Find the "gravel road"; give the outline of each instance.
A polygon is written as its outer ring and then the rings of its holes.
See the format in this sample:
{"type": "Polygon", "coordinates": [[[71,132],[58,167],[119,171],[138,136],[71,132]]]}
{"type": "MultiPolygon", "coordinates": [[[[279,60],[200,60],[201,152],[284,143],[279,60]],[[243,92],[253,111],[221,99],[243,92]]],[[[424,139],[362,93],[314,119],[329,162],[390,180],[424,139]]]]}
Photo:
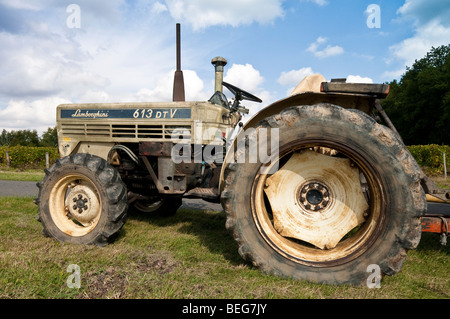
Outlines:
{"type": "MultiPolygon", "coordinates": [[[[38,197],[38,189],[35,182],[17,181],[12,181],[0,180],[0,197],[19,196],[30,196],[34,198],[38,197]]],[[[223,210],[221,205],[207,202],[199,199],[183,199],[183,208],[195,209],[208,210],[221,211],[223,210]]]]}
{"type": "Polygon", "coordinates": [[[13,181],[0,180],[0,197],[19,196],[30,196],[37,197],[38,193],[38,189],[35,182],[13,181]]]}

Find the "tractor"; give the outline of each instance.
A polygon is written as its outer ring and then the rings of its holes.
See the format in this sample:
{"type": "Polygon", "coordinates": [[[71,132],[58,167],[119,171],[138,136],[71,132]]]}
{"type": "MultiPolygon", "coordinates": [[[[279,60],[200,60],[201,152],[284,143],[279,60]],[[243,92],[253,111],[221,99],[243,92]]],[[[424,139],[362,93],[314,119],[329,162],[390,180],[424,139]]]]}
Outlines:
{"type": "Polygon", "coordinates": [[[185,101],[183,74],[180,65],[180,27],[177,23],[177,66],[174,79],[173,102],[96,103],[59,105],[56,109],[60,158],[45,173],[43,180],[38,183],[38,220],[43,224],[43,234],[62,242],[103,246],[114,242],[125,223],[129,209],[147,214],[173,215],[181,205],[184,198],[197,198],[221,204],[226,214],[226,227],[239,246],[238,253],[265,273],[319,283],[338,285],[365,285],[371,273],[367,269],[377,269],[380,275],[394,275],[402,268],[407,251],[416,248],[424,231],[446,233],[448,217],[430,215],[428,201],[450,203],[450,191],[437,188],[416,163],[381,106],[380,100],[389,94],[389,85],[382,84],[347,83],[345,79],[334,79],[328,82],[319,74],[309,76],[302,80],[291,95],[266,107],[243,124],[242,118],[248,111],[241,101],[263,102],[258,97],[224,81],[223,74],[227,61],[224,57],[214,57],[211,62],[215,70],[215,90],[209,101],[185,101]],[[234,96],[229,100],[223,92],[224,86],[234,96]]]}

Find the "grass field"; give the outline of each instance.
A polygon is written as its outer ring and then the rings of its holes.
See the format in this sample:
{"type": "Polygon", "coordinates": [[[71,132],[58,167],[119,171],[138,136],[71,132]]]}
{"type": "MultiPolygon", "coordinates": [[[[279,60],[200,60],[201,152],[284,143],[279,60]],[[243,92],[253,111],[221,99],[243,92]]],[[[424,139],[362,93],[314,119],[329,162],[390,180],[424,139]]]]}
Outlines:
{"type": "Polygon", "coordinates": [[[31,198],[10,197],[0,199],[0,299],[81,299],[85,298],[160,299],[302,299],[448,299],[450,295],[449,257],[450,247],[440,246],[438,235],[425,234],[417,250],[410,251],[401,272],[395,276],[383,278],[381,288],[325,286],[265,275],[251,265],[242,260],[237,251],[237,245],[225,229],[225,214],[221,212],[180,209],[175,216],[164,218],[147,217],[140,215],[131,215],[117,240],[107,247],[81,246],[60,243],[43,236],[41,224],[35,219],[37,208],[31,198]],[[66,271],[70,264],[79,266],[80,288],[69,288],[74,273],[66,271]]]}
{"type": "Polygon", "coordinates": [[[0,180],[4,180],[25,181],[37,181],[35,182],[41,181],[44,176],[44,170],[40,169],[33,169],[21,170],[3,167],[0,167],[0,180]]]}
{"type": "Polygon", "coordinates": [[[438,176],[436,177],[432,177],[433,181],[435,182],[438,187],[445,189],[450,189],[450,177],[445,178],[442,176],[438,176]]]}

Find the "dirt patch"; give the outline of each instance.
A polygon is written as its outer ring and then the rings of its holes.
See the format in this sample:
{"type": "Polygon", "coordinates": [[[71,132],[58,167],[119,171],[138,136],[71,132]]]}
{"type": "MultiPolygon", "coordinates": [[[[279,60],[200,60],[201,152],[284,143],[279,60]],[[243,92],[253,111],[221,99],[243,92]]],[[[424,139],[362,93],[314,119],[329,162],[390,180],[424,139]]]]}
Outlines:
{"type": "Polygon", "coordinates": [[[171,272],[177,267],[181,265],[181,262],[177,261],[172,257],[166,254],[161,253],[152,254],[147,256],[144,260],[136,265],[137,269],[141,271],[146,271],[144,272],[152,271],[156,272],[160,274],[166,274],[171,272]]]}
{"type": "MultiPolygon", "coordinates": [[[[101,272],[87,271],[82,277],[82,281],[84,278],[86,288],[82,294],[81,298],[94,299],[100,298],[117,299],[123,297],[128,283],[128,278],[126,274],[119,272],[117,268],[113,267],[109,267],[101,272]]],[[[83,280],[81,284],[83,287],[83,280]]]]}
{"type": "Polygon", "coordinates": [[[81,275],[81,288],[84,288],[79,297],[87,299],[113,299],[126,298],[130,291],[133,290],[133,282],[138,278],[142,278],[143,273],[152,273],[157,275],[158,277],[172,272],[175,268],[181,265],[181,262],[177,261],[169,255],[164,253],[157,253],[141,256],[139,261],[134,260],[124,267],[116,266],[110,266],[105,269],[96,271],[90,270],[81,275]]]}

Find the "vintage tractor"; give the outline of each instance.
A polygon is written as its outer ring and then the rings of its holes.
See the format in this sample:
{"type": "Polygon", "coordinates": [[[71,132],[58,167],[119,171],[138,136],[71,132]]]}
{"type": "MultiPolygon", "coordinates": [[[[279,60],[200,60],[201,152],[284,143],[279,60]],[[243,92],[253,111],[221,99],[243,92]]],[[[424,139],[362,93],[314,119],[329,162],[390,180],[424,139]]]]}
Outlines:
{"type": "MultiPolygon", "coordinates": [[[[238,243],[240,255],[267,273],[327,284],[365,284],[372,268],[381,274],[393,275],[399,271],[405,259],[407,250],[414,249],[421,240],[422,220],[427,213],[427,194],[438,201],[450,203],[450,192],[439,189],[424,175],[378,102],[388,95],[389,86],[381,84],[351,84],[339,79],[328,82],[320,75],[309,76],[303,80],[290,96],[266,107],[242,125],[240,121],[247,109],[240,104],[244,100],[262,102],[256,96],[223,81],[223,69],[227,61],[220,57],[212,59],[216,74],[215,92],[207,102],[184,102],[183,75],[180,66],[179,24],[177,27],[177,70],[175,74],[173,102],[82,104],[58,105],[57,110],[57,124],[60,158],[46,173],[44,179],[39,183],[38,218],[43,225],[45,234],[60,241],[81,244],[107,245],[116,238],[125,222],[129,209],[151,214],[172,215],[180,207],[183,198],[198,198],[222,204],[227,216],[226,227],[238,243]],[[234,95],[234,101],[228,101],[222,90],[222,84],[234,95]]],[[[447,219],[428,216],[428,225],[447,219]]],[[[445,224],[439,224],[439,232],[445,224]]]]}

